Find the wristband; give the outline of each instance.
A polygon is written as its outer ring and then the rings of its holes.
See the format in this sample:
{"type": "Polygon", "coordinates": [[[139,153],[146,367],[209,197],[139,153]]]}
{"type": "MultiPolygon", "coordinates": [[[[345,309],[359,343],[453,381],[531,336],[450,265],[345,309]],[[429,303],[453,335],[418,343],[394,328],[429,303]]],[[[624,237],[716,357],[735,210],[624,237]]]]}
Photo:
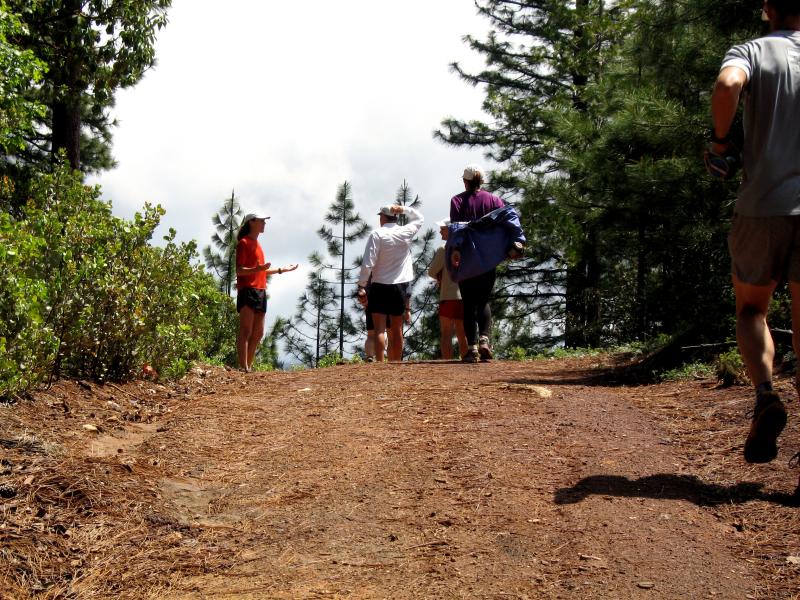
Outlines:
{"type": "Polygon", "coordinates": [[[282,270],[280,267],[278,270],[278,274],[282,274],[282,270]]]}

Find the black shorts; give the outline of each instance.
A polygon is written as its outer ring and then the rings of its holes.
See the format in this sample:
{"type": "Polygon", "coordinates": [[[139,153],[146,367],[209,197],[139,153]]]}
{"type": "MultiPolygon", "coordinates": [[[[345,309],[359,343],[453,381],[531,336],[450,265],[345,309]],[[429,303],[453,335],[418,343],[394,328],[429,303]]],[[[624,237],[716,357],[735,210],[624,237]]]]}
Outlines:
{"type": "Polygon", "coordinates": [[[370,312],[380,314],[394,316],[401,316],[405,313],[407,284],[388,284],[372,283],[368,293],[368,305],[370,312]]]}
{"type": "Polygon", "coordinates": [[[258,312],[266,313],[267,309],[267,303],[266,290],[262,289],[250,288],[239,289],[237,296],[237,312],[240,312],[242,308],[246,306],[251,308],[253,311],[258,312]]]}

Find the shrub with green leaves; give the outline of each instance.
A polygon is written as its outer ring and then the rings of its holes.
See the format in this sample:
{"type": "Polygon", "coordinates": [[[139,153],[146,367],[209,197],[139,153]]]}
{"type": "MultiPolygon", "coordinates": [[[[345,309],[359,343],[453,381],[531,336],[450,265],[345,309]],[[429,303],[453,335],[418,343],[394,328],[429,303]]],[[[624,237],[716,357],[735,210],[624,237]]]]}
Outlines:
{"type": "Polygon", "coordinates": [[[220,352],[232,332],[228,326],[233,300],[217,291],[213,279],[194,263],[197,256],[195,242],[176,244],[174,229],[164,238],[161,248],[149,243],[164,211],[148,204],[130,221],[112,216],[110,203],[100,200],[100,188],[84,186],[79,174],[60,167],[51,174],[41,175],[32,183],[30,198],[21,219],[14,220],[8,213],[0,213],[0,397],[9,397],[49,377],[68,375],[100,379],[128,379],[147,363],[164,376],[180,376],[193,360],[209,352],[220,352]],[[220,337],[219,326],[224,323],[226,332],[220,337]]]}
{"type": "Polygon", "coordinates": [[[716,372],[717,377],[723,386],[738,385],[746,385],[750,383],[743,360],[739,352],[738,348],[734,347],[718,356],[715,362],[716,372]]]}

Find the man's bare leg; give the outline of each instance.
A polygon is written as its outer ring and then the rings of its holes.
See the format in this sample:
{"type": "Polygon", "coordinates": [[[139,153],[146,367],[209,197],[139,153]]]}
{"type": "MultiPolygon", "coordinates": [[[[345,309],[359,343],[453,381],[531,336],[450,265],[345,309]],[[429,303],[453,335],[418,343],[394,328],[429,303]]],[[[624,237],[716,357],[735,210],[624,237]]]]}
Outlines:
{"type": "Polygon", "coordinates": [[[748,374],[753,384],[757,386],[763,383],[772,382],[772,369],[775,351],[773,341],[767,323],[767,315],[769,304],[776,285],[776,281],[764,286],[755,286],[741,282],[734,276],[734,286],[736,297],[736,333],[738,346],[748,374]]]}
{"type": "Polygon", "coordinates": [[[386,343],[386,328],[387,316],[383,314],[373,313],[372,316],[375,329],[375,342],[374,346],[375,352],[375,360],[379,362],[383,362],[385,353],[386,343]]]}
{"type": "Polygon", "coordinates": [[[774,345],[767,323],[767,313],[772,294],[776,286],[776,282],[761,286],[747,284],[734,277],[734,287],[736,294],[736,326],[738,346],[751,381],[756,387],[756,401],[750,429],[744,447],[744,456],[746,461],[752,463],[768,463],[777,456],[777,439],[785,426],[787,418],[786,409],[778,396],[772,389],[772,369],[775,352],[774,345]]]}
{"type": "Polygon", "coordinates": [[[402,360],[403,344],[403,321],[402,316],[398,316],[398,317],[390,319],[390,326],[391,330],[390,335],[390,343],[388,360],[394,362],[399,362],[402,360]]]}
{"type": "MultiPolygon", "coordinates": [[[[791,298],[792,326],[793,335],[792,340],[793,349],[798,361],[800,361],[800,283],[796,282],[789,282],[789,287],[791,298]]],[[[795,376],[795,387],[799,397],[800,395],[800,368],[796,367],[795,376]]]]}

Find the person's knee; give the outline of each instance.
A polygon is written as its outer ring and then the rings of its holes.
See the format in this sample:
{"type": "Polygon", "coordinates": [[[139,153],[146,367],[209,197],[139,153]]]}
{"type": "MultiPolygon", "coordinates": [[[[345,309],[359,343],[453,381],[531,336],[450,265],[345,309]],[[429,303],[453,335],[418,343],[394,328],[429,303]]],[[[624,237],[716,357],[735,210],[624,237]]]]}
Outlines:
{"type": "Polygon", "coordinates": [[[737,317],[747,319],[753,319],[766,316],[766,310],[759,306],[754,304],[749,304],[745,303],[738,307],[737,312],[737,317]]]}

